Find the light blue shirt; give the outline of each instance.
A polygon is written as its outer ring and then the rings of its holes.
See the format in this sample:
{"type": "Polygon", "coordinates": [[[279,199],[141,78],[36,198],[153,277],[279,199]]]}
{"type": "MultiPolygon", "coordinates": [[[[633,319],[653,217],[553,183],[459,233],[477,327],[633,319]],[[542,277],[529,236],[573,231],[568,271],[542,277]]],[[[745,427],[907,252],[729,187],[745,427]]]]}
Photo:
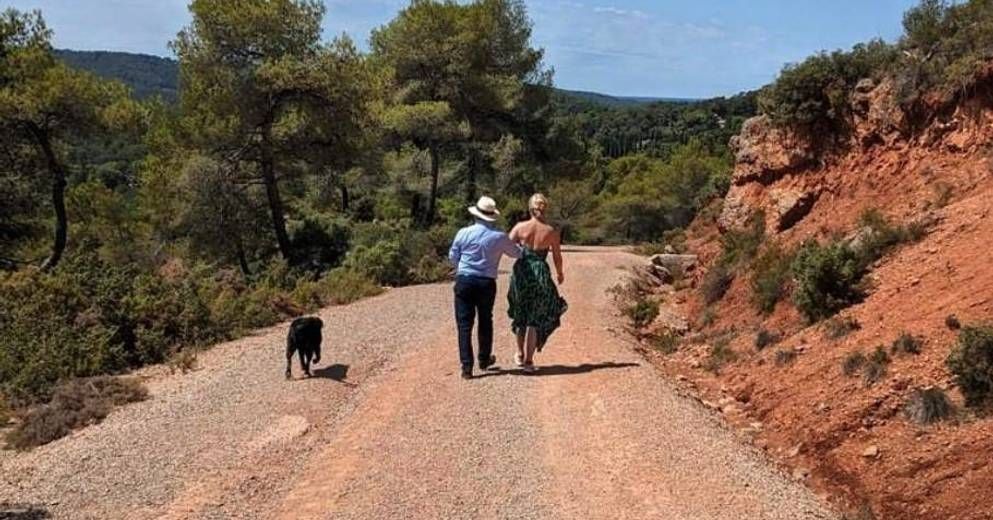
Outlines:
{"type": "Polygon", "coordinates": [[[457,267],[457,275],[475,276],[496,279],[498,274],[498,267],[502,254],[514,258],[519,258],[522,254],[521,248],[510,239],[506,233],[497,229],[491,224],[477,220],[475,224],[461,229],[455,236],[449,254],[449,261],[457,267]]]}

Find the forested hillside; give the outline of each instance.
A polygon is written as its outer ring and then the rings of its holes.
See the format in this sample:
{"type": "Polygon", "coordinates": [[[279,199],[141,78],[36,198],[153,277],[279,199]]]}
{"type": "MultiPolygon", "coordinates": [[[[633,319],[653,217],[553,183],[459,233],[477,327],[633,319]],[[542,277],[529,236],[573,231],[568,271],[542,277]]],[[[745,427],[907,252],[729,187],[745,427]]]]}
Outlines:
{"type": "MultiPolygon", "coordinates": [[[[468,222],[467,205],[483,193],[497,198],[508,226],[525,216],[526,198],[538,191],[549,194],[553,217],[571,243],[648,243],[690,222],[698,210],[727,190],[731,163],[727,141],[754,107],[752,95],[696,103],[664,102],[617,108],[558,93],[531,38],[531,23],[521,0],[478,0],[464,4],[430,1],[413,3],[371,34],[371,51],[361,53],[347,37],[321,40],[322,3],[307,0],[249,1],[196,0],[190,4],[192,22],[170,42],[178,61],[127,54],[55,51],[42,14],[6,10],[0,20],[0,371],[1,400],[20,410],[64,393],[56,386],[73,378],[117,373],[166,360],[181,368],[193,362],[196,349],[328,304],[348,302],[391,286],[437,281],[449,276],[444,254],[456,229],[468,222]]],[[[66,433],[64,425],[20,436],[19,446],[66,433]]],[[[62,424],[43,417],[19,424],[62,424]]]]}

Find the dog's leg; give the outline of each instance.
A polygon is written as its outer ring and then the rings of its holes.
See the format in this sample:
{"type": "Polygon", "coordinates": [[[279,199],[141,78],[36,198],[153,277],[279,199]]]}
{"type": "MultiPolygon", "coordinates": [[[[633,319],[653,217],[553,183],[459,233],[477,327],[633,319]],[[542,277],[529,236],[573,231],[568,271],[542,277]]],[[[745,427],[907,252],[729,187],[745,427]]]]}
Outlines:
{"type": "Polygon", "coordinates": [[[300,349],[299,356],[300,354],[300,362],[302,370],[306,377],[311,377],[309,366],[311,353],[306,349],[300,349]]]}
{"type": "Polygon", "coordinates": [[[313,364],[317,364],[320,363],[321,359],[321,342],[319,341],[315,344],[313,360],[312,359],[313,364]]]}
{"type": "Polygon", "coordinates": [[[292,358],[294,354],[294,348],[291,342],[288,342],[286,352],[286,367],[285,376],[287,380],[292,379],[291,366],[292,358]]]}

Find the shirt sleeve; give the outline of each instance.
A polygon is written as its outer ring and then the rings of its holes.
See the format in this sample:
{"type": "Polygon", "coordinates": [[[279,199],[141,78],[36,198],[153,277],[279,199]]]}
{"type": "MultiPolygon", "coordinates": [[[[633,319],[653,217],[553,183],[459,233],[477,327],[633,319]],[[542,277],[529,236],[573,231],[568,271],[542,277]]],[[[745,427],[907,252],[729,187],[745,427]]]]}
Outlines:
{"type": "Polygon", "coordinates": [[[508,237],[505,233],[502,237],[503,248],[503,253],[512,258],[519,258],[522,256],[523,252],[522,248],[516,243],[508,237]]]}
{"type": "Polygon", "coordinates": [[[463,232],[459,231],[453,240],[449,253],[449,261],[453,266],[457,267],[459,263],[461,257],[462,243],[461,245],[463,232]]]}

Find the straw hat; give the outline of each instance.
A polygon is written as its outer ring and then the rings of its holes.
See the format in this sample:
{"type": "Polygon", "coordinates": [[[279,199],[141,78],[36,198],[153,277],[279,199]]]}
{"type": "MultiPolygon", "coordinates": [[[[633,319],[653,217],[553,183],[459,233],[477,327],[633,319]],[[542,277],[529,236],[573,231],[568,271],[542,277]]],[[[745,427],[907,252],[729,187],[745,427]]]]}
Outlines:
{"type": "Polygon", "coordinates": [[[489,222],[495,222],[500,213],[497,209],[495,201],[491,198],[483,195],[478,201],[476,205],[468,207],[468,212],[479,219],[489,222]]]}

